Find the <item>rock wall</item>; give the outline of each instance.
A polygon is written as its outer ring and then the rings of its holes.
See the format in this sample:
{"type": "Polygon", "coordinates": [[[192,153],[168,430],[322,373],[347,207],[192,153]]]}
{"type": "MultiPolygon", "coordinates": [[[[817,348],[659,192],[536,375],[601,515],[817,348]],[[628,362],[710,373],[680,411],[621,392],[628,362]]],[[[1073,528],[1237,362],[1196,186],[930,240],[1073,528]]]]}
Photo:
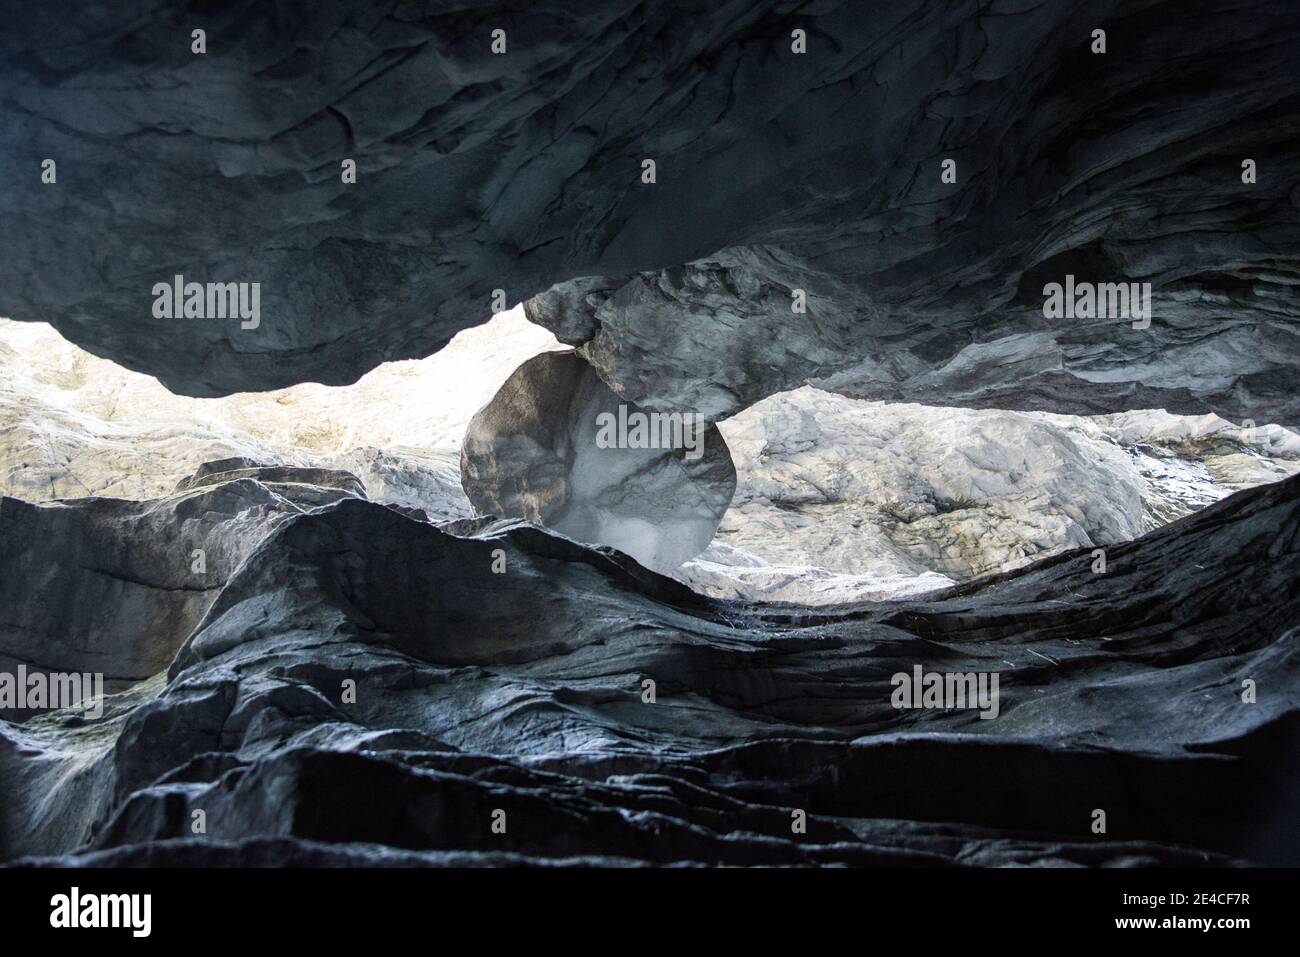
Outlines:
{"type": "Polygon", "coordinates": [[[503,295],[510,303],[537,296],[529,315],[581,349],[618,394],[643,406],[723,416],[806,381],[863,398],[1089,413],[1144,408],[1297,424],[1296,250],[1300,247],[1300,115],[1289,70],[1300,36],[1300,14],[1292,3],[1256,0],[1226,8],[1214,0],[1068,0],[1048,4],[897,1],[864,11],[852,1],[798,10],[776,0],[686,5],[665,0],[408,6],[335,0],[288,12],[251,0],[202,9],[135,0],[81,5],[77,17],[30,5],[8,17],[0,51],[0,162],[13,179],[0,196],[0,214],[16,241],[0,261],[0,316],[50,322],[89,351],[157,376],[175,392],[206,397],[304,382],[349,383],[385,360],[430,355],[503,295]],[[1144,331],[1116,321],[1045,319],[1042,287],[1069,274],[1090,282],[1151,282],[1154,319],[1144,331]],[[154,318],[154,284],[184,281],[260,283],[260,321],[154,318]],[[493,54],[491,30],[506,30],[507,51],[493,54]],[[42,182],[42,160],[56,160],[57,181],[42,182]],[[192,53],[193,30],[206,30],[206,53],[192,53]],[[792,312],[792,290],[805,291],[806,313],[792,312]],[[1093,53],[1097,28],[1107,30],[1106,52],[1093,53]]]}
{"type": "MultiPolygon", "coordinates": [[[[1247,861],[1295,865],[1297,690],[1295,623],[1300,612],[1300,477],[1238,494],[1137,541],[1112,547],[1107,572],[1098,574],[1086,549],[925,599],[820,611],[708,600],[629,561],[523,524],[440,528],[351,496],[262,524],[266,533],[223,583],[164,674],[107,701],[101,718],[71,720],[66,711],[0,726],[0,859],[93,864],[343,863],[976,864],[1206,865],[1247,861]],[[895,708],[896,676],[920,667],[1000,675],[997,711],[895,708]],[[1090,832],[1094,807],[1110,815],[1104,841],[1090,832]],[[206,811],[207,835],[189,833],[192,810],[206,811]],[[508,835],[491,833],[493,809],[507,811],[508,835]],[[792,811],[807,813],[807,834],[791,833],[792,811]],[[1258,701],[1242,699],[1243,678],[1258,683],[1258,701]],[[508,574],[493,573],[496,550],[504,552],[508,574]]],[[[88,549],[72,593],[92,587],[115,554],[108,543],[88,549]]],[[[0,577],[10,589],[37,589],[48,565],[16,561],[0,577]]],[[[136,603],[135,592],[101,592],[100,614],[119,618],[136,603]]],[[[74,649],[48,649],[51,666],[80,664],[74,649]]],[[[239,486],[273,492],[256,479],[239,479],[210,493],[233,494],[239,486]]],[[[154,588],[141,605],[158,611],[171,599],[154,588]]],[[[135,526],[122,525],[120,542],[141,545],[135,526]]],[[[80,522],[104,505],[81,505],[68,518],[80,522]]],[[[0,653],[13,654],[13,631],[2,631],[0,653]]],[[[161,523],[174,513],[153,503],[161,523]]]]}
{"type": "Polygon", "coordinates": [[[617,397],[578,354],[550,352],[531,358],[515,371],[492,400],[471,419],[461,450],[462,486],[479,515],[524,518],[582,541],[616,547],[652,570],[669,573],[704,550],[712,540],[736,487],[736,471],[719,430],[697,415],[653,416],[617,397]]]}

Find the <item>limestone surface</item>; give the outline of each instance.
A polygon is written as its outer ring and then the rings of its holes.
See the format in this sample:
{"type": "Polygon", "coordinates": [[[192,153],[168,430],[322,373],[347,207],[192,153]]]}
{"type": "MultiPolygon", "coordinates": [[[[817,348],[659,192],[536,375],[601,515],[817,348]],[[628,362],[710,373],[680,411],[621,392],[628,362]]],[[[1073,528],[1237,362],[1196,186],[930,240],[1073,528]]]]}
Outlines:
{"type": "Polygon", "coordinates": [[[711,548],[677,572],[678,577],[710,595],[821,604],[913,594],[1020,565],[1074,548],[1106,547],[1134,538],[1248,486],[1300,473],[1300,435],[1273,425],[1242,429],[1213,415],[1186,417],[1151,410],[1100,417],[932,407],[859,401],[807,387],[768,398],[719,424],[737,467],[738,489],[711,548]]]}
{"type": "MultiPolygon", "coordinates": [[[[737,491],[714,536],[696,556],[684,547],[672,556],[689,560],[663,569],[711,595],[820,604],[914,594],[1076,547],[1130,539],[1241,489],[1286,477],[1300,469],[1300,436],[1265,422],[1245,429],[1211,414],[1192,418],[1151,409],[1093,417],[866,402],[806,387],[769,398],[717,424],[737,469],[737,491]]],[[[471,420],[524,361],[563,345],[514,310],[459,335],[447,349],[426,360],[385,365],[350,387],[307,386],[206,400],[173,395],[155,381],[88,354],[45,326],[0,320],[0,492],[35,503],[93,495],[139,500],[165,496],[206,462],[239,457],[255,465],[346,471],[357,477],[371,500],[423,510],[434,521],[454,521],[474,513],[461,484],[461,443],[471,420]]],[[[612,487],[583,494],[607,495],[622,518],[565,526],[598,543],[635,549],[646,525],[636,497],[612,487]]],[[[614,450],[590,450],[608,466],[614,450]]],[[[661,500],[660,511],[683,503],[661,500]]]]}

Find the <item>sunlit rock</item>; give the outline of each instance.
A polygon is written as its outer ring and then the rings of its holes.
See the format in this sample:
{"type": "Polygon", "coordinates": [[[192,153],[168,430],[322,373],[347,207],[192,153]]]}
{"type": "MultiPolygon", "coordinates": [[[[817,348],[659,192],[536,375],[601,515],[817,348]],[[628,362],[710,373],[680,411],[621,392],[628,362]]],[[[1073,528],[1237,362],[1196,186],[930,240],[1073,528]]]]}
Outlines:
{"type": "Polygon", "coordinates": [[[1279,480],[1300,471],[1300,436],[1274,425],[1243,429],[1215,416],[1185,417],[1152,410],[1091,417],[864,402],[806,387],[767,399],[718,424],[737,464],[738,488],[711,547],[675,574],[708,595],[825,604],[909,595],[1018,566],[1074,548],[1107,546],[1126,541],[1223,498],[1236,489],[1279,480]]]}
{"type": "MultiPolygon", "coordinates": [[[[1242,428],[1213,415],[1187,417],[1151,410],[1089,416],[959,410],[863,402],[805,387],[761,402],[718,424],[737,461],[739,490],[709,547],[674,573],[710,595],[824,604],[913,594],[1084,544],[1103,544],[1160,526],[1239,489],[1282,478],[1300,469],[1300,436],[1273,424],[1242,428]]],[[[470,420],[522,362],[541,352],[564,348],[515,309],[457,337],[445,350],[425,360],[383,366],[350,387],[304,386],[204,401],[173,395],[155,381],[83,352],[46,326],[0,321],[0,492],[37,503],[93,495],[138,499],[165,496],[204,463],[234,457],[258,464],[345,471],[360,479],[370,500],[421,510],[433,522],[456,521],[472,514],[461,484],[460,443],[470,420]]]]}

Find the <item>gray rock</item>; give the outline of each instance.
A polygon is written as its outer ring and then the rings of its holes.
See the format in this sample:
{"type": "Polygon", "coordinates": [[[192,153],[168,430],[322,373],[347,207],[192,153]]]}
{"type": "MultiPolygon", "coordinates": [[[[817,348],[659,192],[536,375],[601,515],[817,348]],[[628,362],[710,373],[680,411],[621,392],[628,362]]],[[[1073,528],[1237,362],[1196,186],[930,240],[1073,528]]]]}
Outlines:
{"type": "Polygon", "coordinates": [[[0,40],[0,221],[0,314],[51,324],[102,360],[0,346],[0,482],[0,596],[0,669],[103,671],[110,687],[100,715],[74,709],[0,714],[0,862],[45,865],[1300,865],[1300,483],[1290,426],[1300,423],[1300,112],[1292,78],[1300,8],[1274,0],[937,3],[757,2],[688,7],[664,0],[398,5],[332,0],[305,6],[87,1],[74,15],[40,3],[5,12],[0,40]],[[741,513],[701,557],[711,593],[840,600],[818,607],[707,597],[660,573],[707,545],[737,478],[718,432],[695,465],[594,447],[597,411],[699,412],[716,421],[805,384],[852,399],[930,406],[881,449],[834,417],[750,417],[741,513]],[[460,425],[505,379],[518,357],[502,348],[465,383],[435,363],[388,371],[366,385],[366,417],[328,391],[391,359],[429,355],[485,316],[500,292],[577,351],[521,368],[479,414],[462,450],[460,425]],[[1069,275],[1086,282],[1150,282],[1152,323],[1046,317],[1042,290],[1069,275]],[[192,282],[259,283],[261,320],[155,318],[153,286],[179,275],[192,282]],[[918,670],[999,677],[996,708],[896,706],[898,680],[918,670]],[[106,358],[155,376],[179,395],[230,398],[216,411],[102,372],[106,358]],[[1200,414],[1152,431],[1140,409],[1200,414]],[[230,394],[299,384],[260,403],[230,394]],[[1111,31],[1107,55],[1087,50],[1095,27],[1111,31]],[[508,56],[488,50],[496,27],[509,33],[508,56]],[[1018,434],[958,425],[1018,421],[1018,434]],[[1104,841],[1090,830],[1096,807],[1109,815],[1104,841]],[[888,576],[861,587],[867,557],[888,576]],[[809,552],[833,566],[797,572],[809,552]]]}
{"type": "MultiPolygon", "coordinates": [[[[1300,469],[1300,436],[1272,424],[1242,429],[1216,416],[1184,417],[1151,410],[1090,417],[863,402],[806,387],[767,398],[718,424],[737,466],[737,491],[709,548],[674,572],[711,596],[826,604],[915,594],[1074,547],[1130,539],[1242,488],[1280,479],[1300,469]]],[[[427,361],[387,364],[353,386],[333,389],[313,385],[203,400],[171,395],[155,381],[85,353],[42,324],[0,321],[0,493],[38,503],[87,495],[149,500],[172,492],[177,478],[221,458],[248,467],[315,469],[314,486],[336,485],[330,471],[357,476],[367,497],[443,524],[468,517],[473,510],[461,486],[461,441],[469,422],[520,364],[540,352],[563,347],[513,309],[470,331],[427,361]]],[[[275,488],[280,495],[305,494],[298,480],[275,488]]],[[[344,477],[350,495],[362,491],[344,477]]]]}
{"type": "Polygon", "coordinates": [[[645,420],[646,412],[616,396],[576,352],[539,354],[519,367],[497,394],[471,421],[462,446],[462,486],[478,514],[528,519],[583,542],[606,545],[622,550],[646,567],[666,573],[703,551],[712,539],[736,487],[736,473],[726,445],[717,429],[693,413],[675,413],[676,433],[660,428],[661,419],[645,420]],[[611,447],[606,438],[622,441],[614,430],[602,438],[601,429],[626,421],[635,425],[639,416],[650,425],[639,448],[635,434],[628,430],[629,447],[611,447]]]}
{"type": "Polygon", "coordinates": [[[969,5],[907,0],[863,16],[860,3],[836,0],[796,10],[777,0],[688,10],[667,0],[455,5],[393,10],[361,0],[329,0],[289,13],[249,0],[198,11],[152,0],[81,4],[74,18],[31,4],[9,12],[0,44],[0,166],[13,172],[0,213],[15,241],[0,259],[0,315],[50,322],[95,353],[158,376],[176,392],[205,396],[312,381],[341,385],[386,360],[427,355],[485,316],[497,288],[513,302],[556,291],[567,305],[532,312],[583,349],[615,391],[646,408],[693,408],[717,417],[808,379],[856,397],[1077,412],[1156,407],[1290,424],[1300,423],[1295,252],[1300,245],[1300,121],[1289,70],[1300,34],[1296,5],[1262,0],[1227,7],[1215,0],[969,5]],[[1156,318],[1145,332],[1117,322],[1045,320],[1041,288],[1069,273],[1091,281],[1151,281],[1156,318]],[[255,330],[228,319],[154,319],[152,286],[177,274],[195,282],[260,282],[262,318],[255,330]],[[1110,25],[1110,53],[1089,53],[1090,31],[1110,25]],[[507,30],[509,55],[490,54],[491,28],[507,30]],[[790,313],[790,288],[808,292],[808,313],[790,313]],[[58,161],[58,184],[40,182],[41,159],[58,161]],[[208,53],[191,54],[190,31],[207,29],[208,53]],[[793,28],[807,30],[808,53],[791,52],[793,28]],[[958,162],[957,183],[940,181],[942,159],[958,162]],[[1242,159],[1258,162],[1258,182],[1242,183],[1242,159]],[[341,182],[343,160],[357,161],[357,183],[341,182]],[[640,182],[644,159],[657,161],[656,183],[640,182]]]}
{"type": "MultiPolygon", "coordinates": [[[[357,479],[345,473],[283,468],[235,468],[242,460],[226,460],[205,465],[168,499],[143,502],[90,498],[40,506],[0,496],[0,641],[0,670],[12,673],[20,663],[30,672],[101,673],[108,692],[118,691],[163,671],[234,571],[272,529],[287,517],[347,497],[365,498],[357,479]]],[[[23,717],[27,713],[3,708],[0,716],[23,717]]]]}
{"type": "MultiPolygon", "coordinates": [[[[697,408],[718,419],[732,415],[771,394],[807,384],[855,398],[936,405],[1084,414],[1156,408],[1189,415],[1211,412],[1236,420],[1300,422],[1294,387],[1300,383],[1300,316],[1288,277],[1260,281],[1252,294],[1230,295],[1143,272],[1140,278],[1153,283],[1154,319],[1148,329],[1136,329],[1119,320],[1045,319],[1037,289],[1087,265],[1079,281],[1120,282],[1133,275],[1131,263],[1062,257],[1056,267],[1036,266],[1035,289],[1020,288],[1015,299],[959,304],[972,290],[956,288],[940,301],[953,303],[945,312],[887,302],[888,282],[863,292],[837,270],[819,272],[775,247],[734,247],[700,260],[619,280],[583,279],[561,284],[525,303],[527,316],[582,352],[618,394],[649,408],[697,408]],[[807,313],[792,312],[794,291],[806,293],[807,313]],[[1252,309],[1262,298],[1267,314],[1252,318],[1252,309]]],[[[1256,277],[1245,269],[1229,283],[1250,286],[1256,277]]]]}
{"type": "Polygon", "coordinates": [[[709,549],[672,574],[710,595],[817,605],[899,597],[1014,568],[1059,552],[1131,540],[1241,489],[1300,472],[1300,436],[1275,426],[1244,430],[1214,416],[1183,417],[1150,411],[1091,417],[864,402],[806,387],[767,398],[719,424],[738,471],[737,491],[709,549]]]}
{"type": "MultiPolygon", "coordinates": [[[[0,727],[0,859],[47,863],[376,863],[937,864],[1171,865],[1298,862],[1286,835],[1300,807],[1296,622],[1300,616],[1300,477],[1239,493],[1134,542],[1111,547],[1107,573],[1095,575],[1086,549],[924,599],[824,609],[709,601],[630,562],[521,523],[463,522],[445,531],[353,497],[280,520],[231,574],[164,674],[110,697],[98,721],[54,713],[0,727]],[[892,676],[914,668],[1000,673],[1000,712],[990,721],[971,709],[895,710],[892,676]],[[1091,835],[1092,808],[1107,809],[1107,840],[1091,835]],[[807,834],[791,833],[792,809],[807,811],[807,834]],[[209,833],[193,835],[191,811],[206,812],[209,833]],[[507,834],[491,832],[493,810],[507,810],[507,834]],[[1245,677],[1262,689],[1255,704],[1241,701],[1245,677]],[[506,553],[506,574],[492,572],[494,550],[506,553]]],[[[30,562],[11,570],[10,579],[38,573],[30,562]]]]}

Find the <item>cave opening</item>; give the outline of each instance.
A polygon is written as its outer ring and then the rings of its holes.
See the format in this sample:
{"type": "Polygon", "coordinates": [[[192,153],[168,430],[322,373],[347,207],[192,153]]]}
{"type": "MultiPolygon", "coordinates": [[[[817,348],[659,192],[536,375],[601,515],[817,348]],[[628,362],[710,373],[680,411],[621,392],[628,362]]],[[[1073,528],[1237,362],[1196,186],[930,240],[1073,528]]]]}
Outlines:
{"type": "Polygon", "coordinates": [[[707,597],[824,606],[922,595],[1028,565],[1074,549],[1101,550],[1130,541],[1230,494],[1300,472],[1300,437],[1285,428],[1149,410],[1096,415],[944,407],[860,399],[808,385],[776,393],[710,425],[712,459],[690,452],[687,429],[665,431],[666,442],[632,442],[668,454],[638,458],[616,448],[619,423],[674,413],[637,411],[599,379],[596,370],[516,306],[460,333],[430,357],[383,364],[350,386],[307,385],[207,399],[175,395],[155,380],[85,352],[45,325],[0,320],[0,411],[5,495],[39,503],[96,495],[143,501],[187,490],[242,469],[302,468],[325,481],[440,524],[486,515],[531,520],[582,542],[618,548],[707,597]],[[356,484],[321,477],[335,473],[354,475],[356,484]],[[551,364],[520,379],[538,361],[551,364]]]}

